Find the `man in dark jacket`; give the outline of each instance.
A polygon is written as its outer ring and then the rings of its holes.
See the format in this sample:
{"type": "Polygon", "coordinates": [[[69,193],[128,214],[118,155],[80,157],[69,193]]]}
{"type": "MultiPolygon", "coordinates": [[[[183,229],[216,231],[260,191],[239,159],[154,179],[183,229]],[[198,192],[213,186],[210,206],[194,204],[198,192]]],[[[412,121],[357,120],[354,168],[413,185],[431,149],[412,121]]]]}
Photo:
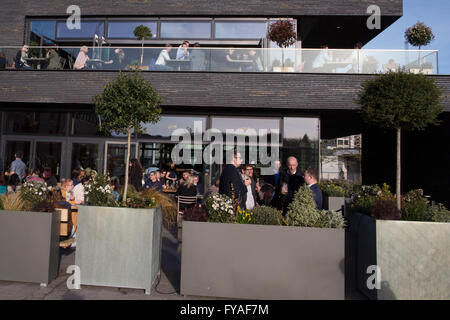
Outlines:
{"type": "Polygon", "coordinates": [[[308,187],[312,190],[317,207],[318,210],[322,210],[323,204],[323,199],[322,192],[317,182],[318,182],[318,170],[314,168],[308,168],[305,172],[304,178],[306,183],[308,187]]]}
{"type": "Polygon", "coordinates": [[[298,170],[298,160],[294,157],[289,157],[287,162],[288,168],[287,170],[281,170],[280,175],[273,200],[272,204],[278,208],[278,209],[283,211],[283,214],[286,214],[289,205],[293,200],[295,194],[298,190],[304,183],[303,173],[298,170]]]}
{"type": "Polygon", "coordinates": [[[227,164],[223,170],[220,177],[219,194],[223,194],[229,197],[239,204],[240,208],[244,208],[246,202],[247,194],[247,189],[237,168],[239,167],[242,162],[242,159],[240,153],[234,150],[234,154],[232,164],[227,164]]]}

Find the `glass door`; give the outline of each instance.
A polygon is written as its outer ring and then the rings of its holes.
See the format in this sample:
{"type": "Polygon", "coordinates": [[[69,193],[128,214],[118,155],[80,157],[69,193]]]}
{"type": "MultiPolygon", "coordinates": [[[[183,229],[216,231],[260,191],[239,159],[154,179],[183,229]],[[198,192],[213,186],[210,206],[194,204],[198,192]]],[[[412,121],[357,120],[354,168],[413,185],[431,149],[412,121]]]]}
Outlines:
{"type": "Polygon", "coordinates": [[[37,141],[35,145],[35,153],[34,168],[38,168],[42,173],[45,168],[51,169],[52,174],[58,177],[62,176],[61,175],[61,164],[62,146],[62,142],[49,142],[37,141]]]}
{"type": "Polygon", "coordinates": [[[5,140],[5,149],[3,161],[4,161],[4,165],[5,173],[10,168],[11,162],[15,160],[14,156],[16,152],[22,153],[22,161],[28,166],[26,167],[31,167],[31,156],[30,158],[31,153],[32,141],[30,140],[25,140],[21,141],[16,139],[14,140],[5,140]]]}
{"type": "MultiPolygon", "coordinates": [[[[105,147],[105,155],[104,172],[111,177],[115,177],[119,178],[119,181],[125,177],[125,164],[127,153],[127,143],[117,142],[106,142],[105,147]]],[[[138,145],[137,143],[131,143],[131,147],[130,160],[136,158],[138,145]]]]}

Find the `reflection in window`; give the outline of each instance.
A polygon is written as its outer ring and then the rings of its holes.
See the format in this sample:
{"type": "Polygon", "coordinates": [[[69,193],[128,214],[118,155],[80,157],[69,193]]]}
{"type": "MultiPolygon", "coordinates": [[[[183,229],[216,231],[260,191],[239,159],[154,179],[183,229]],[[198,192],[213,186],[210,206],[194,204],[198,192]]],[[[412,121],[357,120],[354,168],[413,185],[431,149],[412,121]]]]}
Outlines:
{"type": "Polygon", "coordinates": [[[224,133],[226,129],[233,129],[231,130],[243,129],[245,133],[248,129],[253,129],[257,130],[262,129],[266,129],[270,133],[271,130],[280,129],[280,119],[274,118],[239,118],[229,117],[231,118],[223,117],[212,118],[212,127],[216,129],[222,130],[224,133]]]}
{"type": "Polygon", "coordinates": [[[33,133],[55,135],[64,135],[66,126],[66,114],[59,112],[8,112],[6,115],[6,133],[33,133]]]}
{"type": "Polygon", "coordinates": [[[31,36],[30,34],[30,45],[39,46],[41,38],[42,37],[44,44],[48,44],[53,43],[55,36],[55,31],[56,21],[34,20],[30,23],[31,36]]]}
{"type": "Polygon", "coordinates": [[[94,21],[89,21],[81,22],[81,29],[73,29],[71,30],[67,28],[66,21],[62,22],[57,22],[57,38],[63,38],[86,39],[92,39],[96,33],[100,37],[104,36],[104,22],[94,21]]]}
{"type": "Polygon", "coordinates": [[[211,38],[211,22],[184,22],[166,21],[161,23],[161,38],[172,39],[207,39],[211,38]]]}
{"type": "Polygon", "coordinates": [[[252,22],[221,22],[215,21],[215,39],[260,39],[266,37],[266,21],[252,22]]]}
{"type": "Polygon", "coordinates": [[[283,144],[282,153],[282,163],[286,165],[287,159],[291,156],[296,157],[299,163],[299,169],[303,172],[309,167],[319,168],[319,118],[284,118],[283,144]]]}
{"type": "Polygon", "coordinates": [[[72,157],[71,168],[72,170],[77,169],[83,170],[87,168],[91,168],[92,169],[97,170],[98,152],[98,144],[80,143],[72,143],[72,157]]]}
{"type": "Polygon", "coordinates": [[[151,31],[154,39],[157,35],[157,22],[140,22],[138,21],[134,22],[116,21],[114,22],[108,22],[108,38],[118,38],[131,39],[135,39],[134,31],[137,26],[142,25],[147,26],[151,31]]]}
{"type": "Polygon", "coordinates": [[[202,117],[190,117],[168,116],[162,116],[159,122],[155,124],[148,123],[146,124],[141,124],[145,132],[144,137],[149,137],[159,139],[170,139],[174,131],[178,129],[185,129],[194,134],[194,122],[197,121],[201,122],[201,127],[204,133],[206,124],[206,118],[202,117]]]}

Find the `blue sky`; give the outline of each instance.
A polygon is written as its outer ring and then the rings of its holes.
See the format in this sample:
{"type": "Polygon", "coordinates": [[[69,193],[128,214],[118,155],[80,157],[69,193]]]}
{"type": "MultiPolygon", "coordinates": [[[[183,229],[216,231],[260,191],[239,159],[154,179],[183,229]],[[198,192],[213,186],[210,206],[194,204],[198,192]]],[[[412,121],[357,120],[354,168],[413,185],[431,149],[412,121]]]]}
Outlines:
{"type": "MultiPolygon", "coordinates": [[[[450,74],[450,0],[403,0],[404,8],[403,17],[398,20],[381,34],[366,45],[363,49],[405,49],[404,31],[409,27],[420,21],[431,27],[436,37],[434,41],[421,49],[428,50],[439,50],[439,74],[450,74]]],[[[409,46],[410,49],[418,49],[413,47],[409,46]]]]}

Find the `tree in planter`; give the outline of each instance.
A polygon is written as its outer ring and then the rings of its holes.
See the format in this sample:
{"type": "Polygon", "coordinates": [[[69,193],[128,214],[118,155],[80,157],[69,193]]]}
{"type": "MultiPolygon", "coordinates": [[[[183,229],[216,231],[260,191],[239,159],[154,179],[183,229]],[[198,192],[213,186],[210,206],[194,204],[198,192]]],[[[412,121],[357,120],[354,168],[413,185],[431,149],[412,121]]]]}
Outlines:
{"type": "Polygon", "coordinates": [[[125,186],[123,198],[123,204],[125,205],[127,196],[130,155],[131,134],[133,129],[137,133],[142,132],[141,123],[157,123],[160,118],[162,100],[157,92],[152,86],[150,82],[146,80],[137,71],[132,74],[127,75],[120,73],[118,78],[105,86],[102,94],[94,97],[93,100],[95,107],[95,111],[101,120],[101,130],[112,130],[123,134],[127,133],[128,137],[127,150],[127,155],[125,165],[125,186]]]}
{"type": "Polygon", "coordinates": [[[297,36],[295,29],[295,24],[290,20],[282,20],[280,19],[270,25],[268,33],[268,37],[270,41],[274,42],[281,48],[282,58],[282,66],[284,70],[284,53],[283,48],[286,48],[292,45],[296,42],[297,36]]]}
{"type": "Polygon", "coordinates": [[[144,43],[145,39],[150,38],[153,36],[151,31],[148,27],[143,25],[138,25],[134,30],[134,34],[136,38],[142,41],[142,50],[140,63],[141,65],[143,64],[144,48],[144,43]]]}
{"type": "Polygon", "coordinates": [[[421,53],[420,51],[422,46],[428,45],[435,37],[430,27],[426,26],[423,22],[419,22],[414,25],[408,28],[405,32],[405,38],[408,43],[415,47],[419,47],[419,57],[418,59],[419,63],[419,67],[422,68],[421,63],[421,53]]]}
{"type": "Polygon", "coordinates": [[[438,117],[443,110],[440,104],[440,100],[442,93],[436,86],[434,80],[423,75],[418,75],[407,73],[403,71],[391,72],[380,75],[373,79],[362,84],[362,88],[358,96],[357,102],[361,107],[361,115],[363,120],[368,123],[383,129],[396,129],[397,133],[397,165],[396,188],[396,200],[397,208],[401,211],[401,134],[402,130],[424,130],[428,125],[435,124],[439,124],[438,117]]]}

